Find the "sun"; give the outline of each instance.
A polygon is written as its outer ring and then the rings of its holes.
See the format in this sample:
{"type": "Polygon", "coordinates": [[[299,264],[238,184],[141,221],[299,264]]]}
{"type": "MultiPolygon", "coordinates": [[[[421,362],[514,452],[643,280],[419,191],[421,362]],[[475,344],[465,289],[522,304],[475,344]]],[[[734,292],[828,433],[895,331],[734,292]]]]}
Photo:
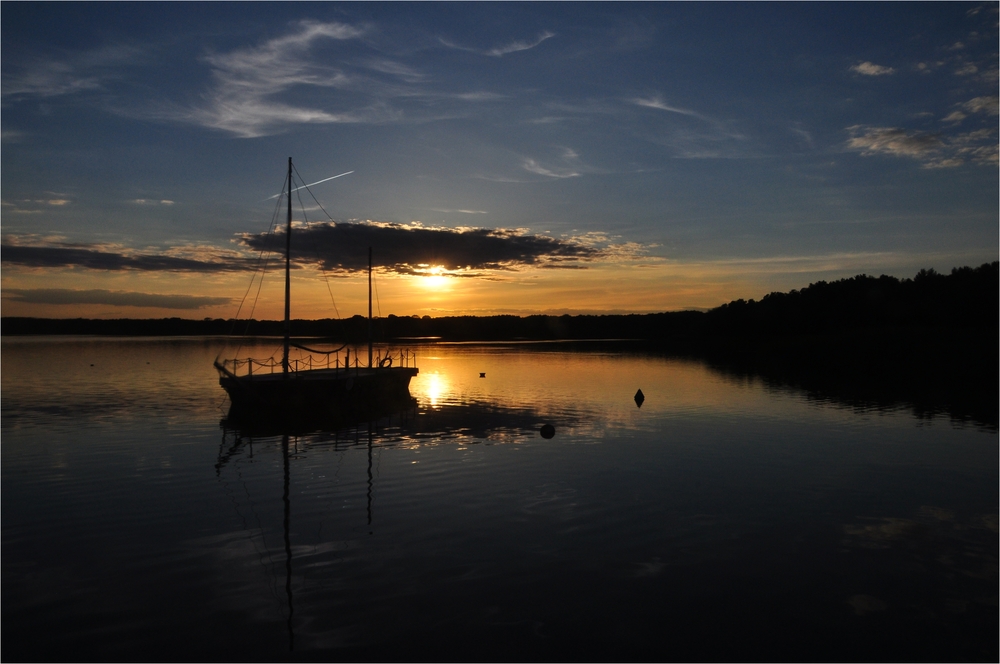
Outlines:
{"type": "Polygon", "coordinates": [[[418,282],[423,288],[436,291],[447,290],[451,284],[451,279],[447,276],[443,274],[445,268],[438,266],[422,272],[418,282]]]}

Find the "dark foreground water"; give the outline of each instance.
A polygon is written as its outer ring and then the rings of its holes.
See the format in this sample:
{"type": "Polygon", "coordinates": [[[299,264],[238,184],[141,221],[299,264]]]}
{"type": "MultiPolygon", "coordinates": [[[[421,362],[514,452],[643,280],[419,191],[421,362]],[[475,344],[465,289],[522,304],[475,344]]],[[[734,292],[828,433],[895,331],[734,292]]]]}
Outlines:
{"type": "Polygon", "coordinates": [[[410,385],[417,407],[372,424],[299,436],[252,436],[220,428],[226,402],[211,365],[224,343],[213,339],[4,339],[2,342],[2,659],[6,660],[720,660],[998,660],[998,435],[991,424],[915,417],[909,409],[869,410],[712,370],[697,362],[598,350],[568,352],[559,344],[527,346],[437,345],[418,348],[419,375],[410,385]],[[556,429],[551,440],[538,435],[546,422],[556,429]],[[641,409],[632,400],[638,387],[646,394],[641,409]]]}

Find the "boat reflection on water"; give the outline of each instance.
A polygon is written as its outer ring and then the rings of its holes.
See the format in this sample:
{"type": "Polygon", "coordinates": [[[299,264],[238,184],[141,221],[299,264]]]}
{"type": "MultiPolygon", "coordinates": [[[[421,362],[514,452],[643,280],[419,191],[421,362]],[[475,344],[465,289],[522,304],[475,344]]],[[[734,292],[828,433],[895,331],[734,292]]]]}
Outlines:
{"type": "Polygon", "coordinates": [[[293,573],[293,551],[291,533],[292,506],[291,501],[291,462],[312,439],[321,440],[333,436],[337,444],[360,445],[362,437],[367,445],[367,526],[372,526],[373,472],[373,449],[375,445],[375,433],[380,423],[394,416],[404,418],[415,409],[416,399],[410,398],[388,403],[383,402],[378,409],[372,409],[363,415],[357,412],[350,418],[335,414],[310,420],[283,421],[265,417],[235,419],[231,417],[222,421],[223,437],[215,467],[217,477],[221,477],[231,459],[245,452],[252,459],[254,440],[269,446],[279,441],[281,453],[283,486],[282,490],[284,563],[285,581],[284,586],[287,611],[286,624],[289,652],[295,652],[293,573]],[[360,423],[357,418],[368,419],[360,423]]]}
{"type": "MultiPolygon", "coordinates": [[[[297,550],[294,540],[292,496],[308,497],[311,487],[295,488],[293,478],[295,460],[321,450],[340,452],[362,448],[368,453],[364,491],[367,533],[373,535],[373,502],[376,478],[376,450],[380,448],[430,446],[482,439],[494,444],[523,441],[528,438],[537,438],[545,427],[543,417],[533,409],[511,407],[482,401],[420,406],[416,398],[408,398],[384,401],[364,411],[355,411],[348,416],[338,411],[317,412],[310,418],[276,417],[274,411],[264,410],[255,415],[244,410],[234,410],[219,423],[223,433],[215,466],[216,477],[227,482],[227,475],[237,475],[245,485],[245,471],[237,465],[242,460],[254,461],[255,453],[281,451],[281,494],[284,571],[284,610],[289,652],[296,652],[296,625],[307,624],[313,618],[305,615],[296,618],[294,585],[296,552],[309,551],[301,542],[297,550]]],[[[252,495],[247,491],[246,498],[254,509],[266,509],[268,496],[252,495]]]]}
{"type": "Polygon", "coordinates": [[[220,424],[223,429],[243,438],[287,435],[298,436],[312,433],[335,432],[363,424],[377,421],[414,410],[417,405],[416,399],[408,394],[370,402],[350,410],[324,409],[297,410],[290,412],[283,409],[263,409],[257,410],[232,408],[220,424]]]}

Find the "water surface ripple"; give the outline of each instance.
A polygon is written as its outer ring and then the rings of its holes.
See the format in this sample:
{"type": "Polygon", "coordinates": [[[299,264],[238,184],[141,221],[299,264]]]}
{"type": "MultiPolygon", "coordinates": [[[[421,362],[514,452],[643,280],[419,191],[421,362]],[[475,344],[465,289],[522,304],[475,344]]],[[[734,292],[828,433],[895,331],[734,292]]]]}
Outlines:
{"type": "Polygon", "coordinates": [[[861,408],[684,360],[597,349],[585,353],[517,346],[434,345],[418,348],[419,375],[410,383],[416,405],[376,422],[288,437],[223,428],[226,403],[211,364],[226,342],[216,339],[46,339],[2,340],[2,655],[5,660],[275,660],[291,658],[367,660],[998,660],[998,449],[997,430],[894,409],[861,408]],[[556,428],[551,440],[538,435],[543,423],[556,428]],[[641,387],[646,401],[638,408],[632,397],[641,387]]]}

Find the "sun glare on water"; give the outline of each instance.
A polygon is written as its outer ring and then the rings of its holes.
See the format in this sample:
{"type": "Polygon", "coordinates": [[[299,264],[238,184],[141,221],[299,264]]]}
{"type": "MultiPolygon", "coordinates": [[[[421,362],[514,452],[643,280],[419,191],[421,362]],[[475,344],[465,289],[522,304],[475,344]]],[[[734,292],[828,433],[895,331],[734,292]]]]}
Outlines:
{"type": "Polygon", "coordinates": [[[420,401],[430,405],[432,407],[437,407],[450,390],[450,386],[447,376],[435,372],[422,374],[412,381],[410,388],[411,394],[420,401]]]}

